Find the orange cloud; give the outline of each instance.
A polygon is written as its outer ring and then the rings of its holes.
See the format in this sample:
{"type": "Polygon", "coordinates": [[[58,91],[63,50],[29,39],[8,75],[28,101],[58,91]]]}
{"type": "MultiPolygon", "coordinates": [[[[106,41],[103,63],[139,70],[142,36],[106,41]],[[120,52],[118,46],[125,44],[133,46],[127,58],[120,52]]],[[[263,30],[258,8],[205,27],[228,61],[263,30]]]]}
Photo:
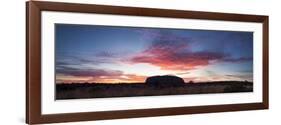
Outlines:
{"type": "Polygon", "coordinates": [[[146,77],[147,76],[143,76],[132,74],[123,74],[122,72],[110,71],[103,70],[101,71],[90,71],[92,72],[80,70],[78,72],[74,71],[68,74],[57,74],[56,77],[56,83],[96,83],[136,83],[140,82],[142,83],[145,81],[146,77]]]}

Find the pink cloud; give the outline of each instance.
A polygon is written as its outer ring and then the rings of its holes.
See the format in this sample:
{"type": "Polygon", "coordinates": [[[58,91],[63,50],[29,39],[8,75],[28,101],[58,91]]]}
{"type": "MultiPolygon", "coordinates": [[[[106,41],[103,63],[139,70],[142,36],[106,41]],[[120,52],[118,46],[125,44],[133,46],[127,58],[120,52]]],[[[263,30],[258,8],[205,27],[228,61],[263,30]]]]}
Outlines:
{"type": "Polygon", "coordinates": [[[130,62],[137,63],[146,63],[154,65],[159,67],[164,70],[188,70],[196,68],[198,66],[205,66],[210,64],[210,61],[223,59],[226,55],[222,53],[216,52],[192,52],[191,48],[188,43],[191,41],[187,38],[181,38],[175,37],[171,35],[166,35],[168,36],[162,36],[153,42],[152,42],[151,46],[150,46],[139,54],[135,56],[130,59],[130,62]]]}

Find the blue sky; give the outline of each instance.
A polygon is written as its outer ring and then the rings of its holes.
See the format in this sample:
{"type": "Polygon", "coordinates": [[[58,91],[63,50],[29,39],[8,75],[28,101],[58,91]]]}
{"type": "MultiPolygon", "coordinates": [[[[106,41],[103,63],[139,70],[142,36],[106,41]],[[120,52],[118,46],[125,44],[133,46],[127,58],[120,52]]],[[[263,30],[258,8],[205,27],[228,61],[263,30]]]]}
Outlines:
{"type": "Polygon", "coordinates": [[[245,80],[252,81],[253,73],[253,32],[247,32],[221,31],[201,30],[179,29],[151,28],[135,27],[118,27],[108,26],[86,25],[56,24],[55,38],[56,46],[56,77],[57,83],[78,83],[82,82],[109,83],[122,83],[143,82],[146,77],[156,75],[175,75],[181,77],[187,82],[191,80],[196,82],[205,81],[214,81],[245,80]]]}

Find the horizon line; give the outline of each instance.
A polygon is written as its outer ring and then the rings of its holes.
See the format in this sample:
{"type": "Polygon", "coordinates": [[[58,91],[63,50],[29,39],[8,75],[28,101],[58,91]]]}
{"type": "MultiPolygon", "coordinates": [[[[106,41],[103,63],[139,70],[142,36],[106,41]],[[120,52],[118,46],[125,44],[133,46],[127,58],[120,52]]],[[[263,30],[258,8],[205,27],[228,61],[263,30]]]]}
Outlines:
{"type": "MultiPolygon", "coordinates": [[[[107,83],[91,82],[63,82],[57,83],[57,82],[54,84],[148,84],[144,82],[146,81],[143,82],[121,82],[111,83],[107,83]]],[[[253,81],[245,80],[227,80],[223,81],[199,81],[197,82],[193,81],[183,82],[186,84],[193,84],[202,83],[206,83],[221,82],[242,82],[253,83],[253,81]]]]}

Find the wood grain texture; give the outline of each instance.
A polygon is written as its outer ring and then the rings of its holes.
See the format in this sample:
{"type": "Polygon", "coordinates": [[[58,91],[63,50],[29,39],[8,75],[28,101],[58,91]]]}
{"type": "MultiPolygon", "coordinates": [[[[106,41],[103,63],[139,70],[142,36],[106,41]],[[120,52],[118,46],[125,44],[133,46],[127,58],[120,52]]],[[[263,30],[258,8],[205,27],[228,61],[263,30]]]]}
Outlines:
{"type": "Polygon", "coordinates": [[[215,112],[236,111],[250,110],[265,109],[269,109],[268,71],[268,63],[269,59],[268,54],[268,24],[269,26],[268,16],[257,15],[235,14],[191,11],[173,10],[163,9],[141,8],[129,7],[107,6],[99,5],[81,4],[63,3],[47,2],[31,1],[26,4],[26,46],[26,123],[31,124],[47,123],[80,121],[95,120],[110,119],[157,116],[174,115],[215,112]],[[193,19],[216,20],[226,21],[257,22],[263,24],[263,103],[258,103],[237,104],[221,105],[198,106],[184,107],[173,107],[150,109],[129,110],[115,111],[92,112],[80,113],[55,114],[45,115],[41,114],[41,11],[54,11],[67,12],[90,13],[110,14],[127,15],[140,16],[163,17],[174,18],[193,19]]]}

